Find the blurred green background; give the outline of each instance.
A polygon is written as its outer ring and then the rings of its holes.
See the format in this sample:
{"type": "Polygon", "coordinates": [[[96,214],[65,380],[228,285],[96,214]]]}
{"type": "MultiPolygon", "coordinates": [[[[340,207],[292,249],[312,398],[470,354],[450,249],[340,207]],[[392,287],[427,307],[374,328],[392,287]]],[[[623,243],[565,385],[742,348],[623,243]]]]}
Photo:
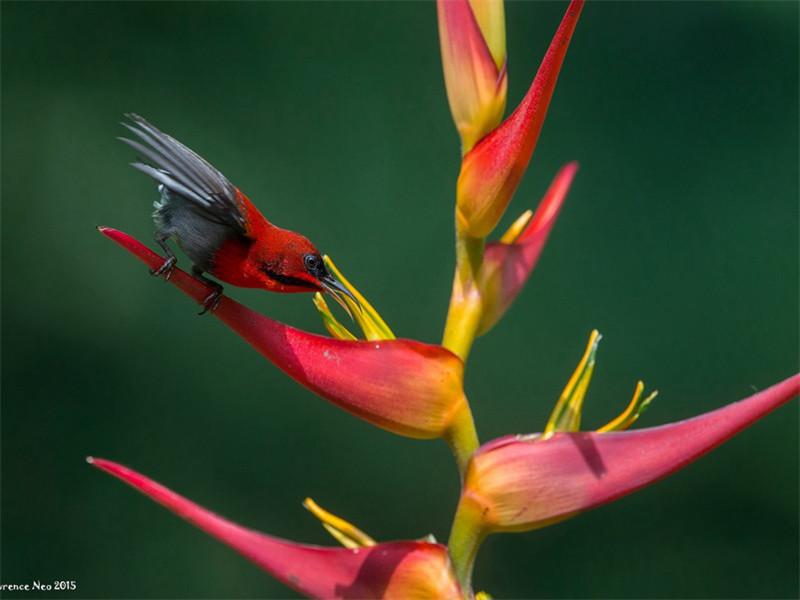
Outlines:
{"type": "MultiPolygon", "coordinates": [[[[392,436],[337,410],[291,381],[178,291],[150,278],[143,266],[96,232],[95,224],[117,226],[152,245],[154,184],[127,165],[136,156],[116,139],[124,112],[138,112],[206,157],[249,195],[275,224],[301,231],[329,253],[402,337],[440,341],[453,268],[453,199],[460,154],[442,83],[434,5],[430,2],[220,3],[40,3],[2,2],[2,583],[75,579],[79,589],[47,598],[281,598],[295,595],[243,558],[83,461],[88,454],[123,462],[227,517],[258,530],[307,543],[335,544],[300,504],[306,495],[383,541],[433,534],[445,541],[458,493],[458,475],[446,445],[392,436]]],[[[582,15],[531,165],[501,226],[536,204],[559,166],[576,159],[582,165],[558,223],[528,286],[504,320],[474,347],[466,382],[481,439],[540,430],[595,326],[604,334],[583,424],[600,426],[625,408],[638,378],[660,393],[640,427],[686,418],[742,398],[798,370],[798,6],[796,2],[590,3],[582,15]]],[[[692,466],[630,497],[539,532],[491,537],[478,555],[474,584],[498,597],[774,598],[798,596],[798,405],[796,400],[692,466]]],[[[563,1],[507,4],[509,108],[521,99],[567,5],[563,1]]],[[[309,298],[227,288],[231,296],[266,314],[306,330],[323,331],[309,298]]]]}

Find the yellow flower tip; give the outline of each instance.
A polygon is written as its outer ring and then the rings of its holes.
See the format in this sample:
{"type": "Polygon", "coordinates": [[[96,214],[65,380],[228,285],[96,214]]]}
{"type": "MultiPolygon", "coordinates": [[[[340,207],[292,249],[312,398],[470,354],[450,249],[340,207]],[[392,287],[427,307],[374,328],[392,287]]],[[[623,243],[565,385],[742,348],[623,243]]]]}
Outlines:
{"type": "Polygon", "coordinates": [[[493,600],[492,596],[486,592],[484,591],[480,591],[475,594],[475,600],[493,600]]]}
{"type": "Polygon", "coordinates": [[[602,337],[597,330],[593,330],[590,336],[585,353],[561,395],[546,426],[541,440],[550,439],[555,433],[560,431],[573,432],[578,431],[580,427],[582,404],[592,376],[598,344],[602,337]]]}
{"type": "Polygon", "coordinates": [[[318,311],[322,313],[330,313],[328,306],[320,292],[316,292],[313,296],[313,302],[318,311]]]}
{"type": "Polygon", "coordinates": [[[515,221],[502,236],[499,241],[505,244],[514,244],[530,222],[534,214],[532,210],[528,209],[519,217],[515,221]]]}
{"type": "Polygon", "coordinates": [[[643,399],[642,394],[644,389],[644,385],[642,381],[638,381],[632,400],[624,412],[612,421],[597,430],[598,433],[603,433],[611,431],[621,431],[629,428],[647,408],[654,398],[655,398],[659,392],[655,391],[643,399]]]}
{"type": "Polygon", "coordinates": [[[314,304],[321,316],[326,329],[334,338],[342,340],[357,340],[356,336],[351,333],[346,327],[339,322],[331,312],[324,298],[321,293],[317,292],[313,297],[314,304]]]}
{"type": "MultiPolygon", "coordinates": [[[[592,330],[586,350],[580,362],[564,390],[554,410],[540,439],[545,440],[550,438],[558,431],[573,432],[579,431],[582,405],[592,374],[595,362],[595,356],[599,342],[602,337],[597,330],[592,330]]],[[[625,430],[631,426],[647,408],[659,392],[655,391],[646,397],[643,397],[644,385],[640,380],[636,386],[632,400],[624,412],[616,418],[597,430],[597,433],[625,430]]]]}
{"type": "Polygon", "coordinates": [[[346,521],[324,510],[310,498],[306,498],[303,503],[304,507],[320,520],[324,528],[338,541],[345,547],[350,549],[354,548],[372,546],[377,544],[372,538],[362,531],[346,521]]]}
{"type": "MultiPolygon", "coordinates": [[[[350,309],[351,315],[361,328],[367,340],[374,341],[395,339],[395,335],[373,307],[347,279],[342,274],[328,256],[324,254],[323,259],[327,267],[341,284],[356,298],[356,302],[344,294],[340,296],[350,309]]],[[[340,337],[335,333],[331,332],[333,336],[342,339],[358,339],[337,322],[337,331],[344,330],[351,337],[340,337]]],[[[323,315],[323,319],[329,331],[328,322],[324,313],[320,311],[323,315]]],[[[315,297],[315,305],[319,306],[315,297]]],[[[336,320],[331,315],[330,319],[336,320]]]]}

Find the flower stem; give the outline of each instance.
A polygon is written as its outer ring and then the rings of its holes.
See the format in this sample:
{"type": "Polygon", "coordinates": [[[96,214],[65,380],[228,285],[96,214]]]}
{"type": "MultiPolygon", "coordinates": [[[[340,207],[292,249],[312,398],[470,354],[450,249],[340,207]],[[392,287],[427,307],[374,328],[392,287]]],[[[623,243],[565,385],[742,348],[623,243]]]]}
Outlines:
{"type": "Polygon", "coordinates": [[[451,449],[456,459],[462,479],[463,479],[469,459],[479,446],[479,441],[470,408],[465,396],[462,404],[460,404],[453,416],[450,426],[443,437],[451,449]]]}
{"type": "Polygon", "coordinates": [[[474,513],[474,506],[463,497],[457,509],[447,546],[455,574],[462,591],[464,598],[472,598],[472,572],[477,552],[487,532],[475,525],[481,521],[474,513]]]}
{"type": "Polygon", "coordinates": [[[466,362],[472,344],[475,338],[482,315],[482,296],[477,284],[483,260],[484,239],[471,237],[461,228],[456,226],[456,268],[449,310],[443,338],[442,345],[456,354],[466,362]]]}

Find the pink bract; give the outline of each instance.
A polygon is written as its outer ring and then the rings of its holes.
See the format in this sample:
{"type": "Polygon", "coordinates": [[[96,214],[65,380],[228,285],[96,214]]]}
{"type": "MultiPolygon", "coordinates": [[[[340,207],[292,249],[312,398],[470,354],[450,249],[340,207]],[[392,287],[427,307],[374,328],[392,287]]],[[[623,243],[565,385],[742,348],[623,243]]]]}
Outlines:
{"type": "Polygon", "coordinates": [[[300,544],[263,534],[235,524],[194,503],[152,480],[128,468],[108,460],[89,458],[91,464],[115,476],[238,552],[288,586],[308,596],[320,598],[376,598],[395,599],[460,598],[459,588],[450,569],[446,548],[439,544],[414,541],[401,541],[360,548],[326,547],[300,544]]]}
{"type": "Polygon", "coordinates": [[[800,393],[800,373],[746,399],[690,419],[657,427],[638,430],[606,433],[559,433],[544,441],[537,436],[507,436],[485,444],[473,456],[468,466],[459,510],[478,515],[484,531],[515,531],[535,529],[567,518],[577,513],[609,502],[659,480],[692,462],[800,393]]]}

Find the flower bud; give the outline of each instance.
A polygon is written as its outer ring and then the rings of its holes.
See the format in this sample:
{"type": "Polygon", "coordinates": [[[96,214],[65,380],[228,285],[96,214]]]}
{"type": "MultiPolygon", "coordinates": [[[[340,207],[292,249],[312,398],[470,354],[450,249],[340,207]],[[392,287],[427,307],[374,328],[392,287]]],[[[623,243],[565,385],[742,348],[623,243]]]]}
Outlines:
{"type": "Polygon", "coordinates": [[[530,88],[517,109],[497,128],[483,138],[464,156],[457,184],[457,219],[459,227],[475,238],[485,238],[496,226],[510,201],[529,162],[541,129],[563,60],[583,5],[583,0],[573,0],[553,39],[530,88]]]}
{"type": "Polygon", "coordinates": [[[453,117],[462,141],[462,154],[466,154],[475,143],[500,123],[505,109],[507,88],[504,9],[502,0],[437,0],[437,7],[441,50],[447,95],[453,117]]]}

